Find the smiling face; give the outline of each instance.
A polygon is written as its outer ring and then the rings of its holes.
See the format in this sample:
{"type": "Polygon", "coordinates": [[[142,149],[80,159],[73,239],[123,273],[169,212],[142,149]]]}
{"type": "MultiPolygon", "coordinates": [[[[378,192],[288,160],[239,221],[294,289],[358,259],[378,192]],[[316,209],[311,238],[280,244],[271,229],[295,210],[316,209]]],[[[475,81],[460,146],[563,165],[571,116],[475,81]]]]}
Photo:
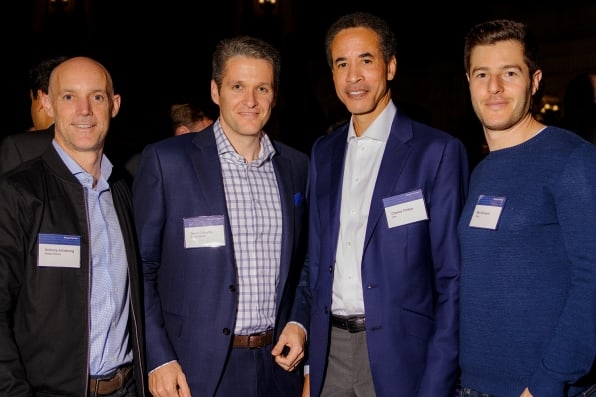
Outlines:
{"type": "Polygon", "coordinates": [[[338,97],[354,117],[364,118],[371,122],[381,113],[391,99],[388,83],[395,77],[396,69],[396,60],[394,55],[387,64],[384,60],[378,36],[372,29],[361,27],[355,27],[342,30],[336,35],[331,44],[332,72],[336,93],[338,97]]]}
{"type": "Polygon", "coordinates": [[[488,45],[478,45],[472,49],[470,59],[470,71],[467,75],[472,105],[476,114],[487,133],[512,129],[524,120],[531,116],[530,109],[532,97],[538,89],[542,74],[540,70],[535,71],[534,76],[530,76],[529,69],[525,62],[522,44],[514,40],[507,40],[488,45]]]}
{"type": "Polygon", "coordinates": [[[44,97],[44,106],[48,114],[53,116],[55,120],[55,140],[71,157],[75,158],[83,152],[97,152],[102,150],[109,127],[110,119],[117,114],[120,106],[120,95],[114,95],[111,79],[105,68],[93,60],[82,57],[77,57],[66,61],[56,67],[51,77],[48,95],[44,97]]]}
{"type": "Polygon", "coordinates": [[[224,131],[230,140],[246,137],[259,137],[263,128],[268,121],[275,103],[274,78],[274,70],[272,64],[267,60],[244,56],[234,56],[227,60],[224,70],[221,86],[219,90],[215,81],[211,81],[211,99],[220,107],[220,122],[224,131]]]}

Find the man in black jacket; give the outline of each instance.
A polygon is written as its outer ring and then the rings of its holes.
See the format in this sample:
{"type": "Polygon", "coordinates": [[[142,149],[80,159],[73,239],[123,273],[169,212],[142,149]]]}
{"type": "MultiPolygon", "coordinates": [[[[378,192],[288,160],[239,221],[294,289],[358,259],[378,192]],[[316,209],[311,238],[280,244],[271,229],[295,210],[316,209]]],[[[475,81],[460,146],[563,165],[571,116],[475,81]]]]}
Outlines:
{"type": "Polygon", "coordinates": [[[30,109],[32,125],[28,131],[38,131],[46,129],[52,125],[54,121],[53,116],[48,114],[43,107],[43,97],[47,95],[49,83],[50,75],[54,68],[69,58],[62,55],[43,59],[34,65],[29,70],[28,77],[29,93],[31,104],[31,109],[30,109]]]}
{"type": "Polygon", "coordinates": [[[53,125],[54,121],[53,115],[47,113],[43,107],[43,97],[47,95],[50,75],[54,68],[61,63],[69,58],[65,56],[57,56],[44,59],[30,68],[28,74],[29,90],[29,94],[31,102],[31,117],[32,127],[26,131],[6,136],[0,143],[0,174],[5,172],[17,166],[27,160],[37,157],[43,153],[52,140],[54,131],[53,125]],[[35,132],[31,135],[29,132],[35,132]]]}
{"type": "Polygon", "coordinates": [[[53,124],[48,128],[43,130],[30,132],[21,132],[6,136],[0,142],[0,175],[15,168],[22,163],[28,160],[38,157],[45,151],[52,141],[54,133],[54,126],[53,124]]]}
{"type": "Polygon", "coordinates": [[[64,62],[52,71],[48,95],[44,98],[44,109],[55,118],[54,139],[42,155],[21,165],[0,177],[0,396],[46,395],[91,396],[145,396],[144,344],[140,279],[129,187],[102,152],[111,119],[118,114],[121,98],[114,92],[111,76],[104,66],[89,57],[75,57],[64,62]]]}

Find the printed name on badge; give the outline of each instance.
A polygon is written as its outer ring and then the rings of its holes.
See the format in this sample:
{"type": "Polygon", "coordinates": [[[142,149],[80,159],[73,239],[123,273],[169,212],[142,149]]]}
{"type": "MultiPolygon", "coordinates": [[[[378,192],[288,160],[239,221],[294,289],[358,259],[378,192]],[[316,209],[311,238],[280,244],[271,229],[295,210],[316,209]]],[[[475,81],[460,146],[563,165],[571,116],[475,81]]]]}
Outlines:
{"type": "Polygon", "coordinates": [[[389,228],[395,227],[420,221],[427,220],[428,218],[422,190],[418,189],[410,192],[383,199],[383,203],[385,207],[386,216],[389,228]]]}
{"type": "Polygon", "coordinates": [[[470,221],[469,226],[472,227],[496,230],[499,222],[502,211],[506,201],[506,197],[500,196],[480,195],[479,197],[470,221]]]}
{"type": "Polygon", "coordinates": [[[184,244],[185,248],[218,247],[225,246],[224,223],[224,219],[223,215],[215,215],[213,216],[201,216],[183,219],[184,227],[184,244]]]}
{"type": "Polygon", "coordinates": [[[80,268],[80,236],[53,234],[44,234],[40,233],[38,236],[38,267],[80,268]]]}

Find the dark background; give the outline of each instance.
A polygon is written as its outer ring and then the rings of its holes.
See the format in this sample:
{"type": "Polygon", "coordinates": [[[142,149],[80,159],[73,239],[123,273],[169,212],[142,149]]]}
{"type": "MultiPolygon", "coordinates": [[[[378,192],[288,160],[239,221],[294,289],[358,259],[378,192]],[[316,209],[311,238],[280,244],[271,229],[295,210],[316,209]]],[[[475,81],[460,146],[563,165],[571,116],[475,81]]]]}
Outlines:
{"type": "MultiPolygon", "coordinates": [[[[548,100],[559,104],[569,78],[587,70],[596,70],[596,1],[490,3],[478,2],[401,2],[370,0],[278,0],[275,5],[260,5],[257,0],[134,1],[120,0],[69,0],[63,8],[49,0],[19,0],[3,3],[5,10],[0,17],[5,84],[4,119],[0,133],[7,134],[27,129],[29,125],[29,102],[26,77],[28,67],[43,57],[55,55],[88,55],[96,58],[108,67],[114,78],[116,89],[123,97],[120,114],[115,118],[108,140],[108,155],[117,162],[123,161],[146,144],[172,135],[167,120],[168,105],[175,101],[192,101],[209,104],[210,59],[215,43],[223,37],[245,33],[265,37],[279,48],[283,55],[281,96],[267,130],[271,135],[304,151],[334,122],[348,116],[336,98],[324,55],[323,39],[326,27],[343,13],[359,10],[374,12],[386,18],[396,31],[400,43],[398,76],[392,87],[394,96],[399,105],[414,116],[461,138],[468,145],[473,162],[482,139],[482,132],[471,110],[463,68],[462,54],[464,33],[474,24],[488,19],[506,17],[525,21],[539,37],[542,45],[545,95],[548,100]]],[[[551,115],[555,122],[563,112],[551,115]]]]}

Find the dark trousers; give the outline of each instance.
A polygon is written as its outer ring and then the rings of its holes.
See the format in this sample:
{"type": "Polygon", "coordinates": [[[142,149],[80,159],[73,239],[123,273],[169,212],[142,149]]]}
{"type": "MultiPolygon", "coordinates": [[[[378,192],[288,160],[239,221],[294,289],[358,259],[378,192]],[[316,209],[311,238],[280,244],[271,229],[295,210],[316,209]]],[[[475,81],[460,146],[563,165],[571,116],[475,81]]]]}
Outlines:
{"type": "Polygon", "coordinates": [[[276,364],[271,353],[272,345],[261,348],[233,348],[226,364],[222,378],[216,392],[215,397],[301,397],[303,385],[303,375],[297,371],[287,372],[276,364]]]}

